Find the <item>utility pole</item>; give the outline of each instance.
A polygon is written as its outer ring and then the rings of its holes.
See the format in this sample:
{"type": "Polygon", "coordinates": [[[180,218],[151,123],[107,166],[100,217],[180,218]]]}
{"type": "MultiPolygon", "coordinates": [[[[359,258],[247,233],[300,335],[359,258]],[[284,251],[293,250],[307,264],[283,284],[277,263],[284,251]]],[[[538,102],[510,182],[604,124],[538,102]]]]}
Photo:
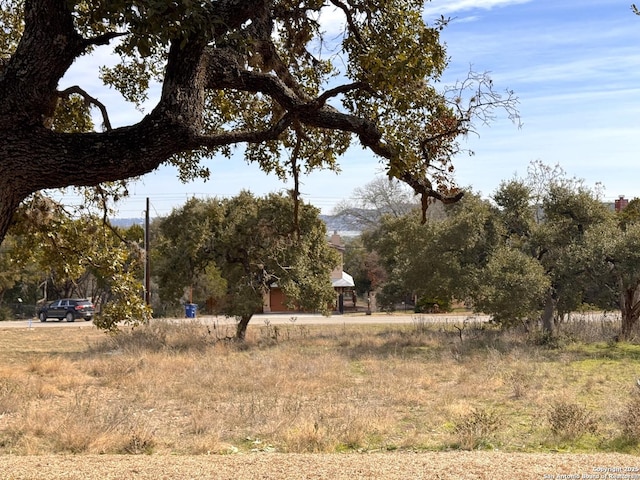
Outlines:
{"type": "Polygon", "coordinates": [[[150,204],[149,197],[146,198],[145,223],[145,235],[144,239],[145,251],[144,284],[144,297],[145,303],[148,307],[151,303],[150,286],[150,249],[149,216],[150,204]]]}

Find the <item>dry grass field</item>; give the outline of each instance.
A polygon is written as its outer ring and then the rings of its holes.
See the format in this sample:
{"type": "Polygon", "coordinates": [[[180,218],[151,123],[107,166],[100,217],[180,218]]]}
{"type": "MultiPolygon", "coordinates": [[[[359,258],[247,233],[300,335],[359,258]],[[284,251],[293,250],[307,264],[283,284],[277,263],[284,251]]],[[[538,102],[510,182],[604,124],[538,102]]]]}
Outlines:
{"type": "Polygon", "coordinates": [[[519,331],[501,332],[484,325],[428,324],[417,317],[412,325],[374,325],[306,326],[296,324],[251,326],[245,346],[223,340],[228,332],[194,323],[177,325],[155,320],[150,326],[111,337],[94,329],[3,329],[0,323],[0,462],[23,455],[66,457],[72,455],[149,454],[153,457],[258,454],[281,458],[282,454],[376,453],[385,458],[405,458],[411,454],[441,452],[443,456],[470,451],[505,452],[510,455],[567,453],[576,454],[627,454],[614,467],[630,467],[638,457],[640,436],[640,345],[614,342],[613,324],[596,320],[562,326],[562,334],[551,346],[519,331]]]}

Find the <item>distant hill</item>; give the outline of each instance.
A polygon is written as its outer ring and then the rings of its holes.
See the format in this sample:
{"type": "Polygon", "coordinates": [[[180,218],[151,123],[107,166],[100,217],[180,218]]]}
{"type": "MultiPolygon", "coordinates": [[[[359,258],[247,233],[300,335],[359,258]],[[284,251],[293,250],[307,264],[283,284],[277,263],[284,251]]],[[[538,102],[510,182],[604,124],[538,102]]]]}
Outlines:
{"type": "MultiPolygon", "coordinates": [[[[330,234],[337,230],[341,235],[350,236],[357,235],[360,233],[360,229],[354,229],[354,226],[352,222],[347,222],[342,218],[331,215],[320,215],[320,219],[324,221],[327,226],[327,230],[330,234]]],[[[113,218],[109,220],[113,226],[125,228],[135,225],[144,225],[144,218],[113,218]]]]}
{"type": "Polygon", "coordinates": [[[110,221],[112,225],[118,227],[125,228],[129,227],[133,225],[144,225],[145,218],[111,218],[110,221]]]}
{"type": "Polygon", "coordinates": [[[327,227],[327,230],[330,234],[336,231],[344,235],[348,232],[352,232],[353,236],[359,234],[362,229],[354,226],[353,222],[345,220],[345,218],[332,215],[324,215],[320,214],[320,219],[324,221],[327,227]]]}

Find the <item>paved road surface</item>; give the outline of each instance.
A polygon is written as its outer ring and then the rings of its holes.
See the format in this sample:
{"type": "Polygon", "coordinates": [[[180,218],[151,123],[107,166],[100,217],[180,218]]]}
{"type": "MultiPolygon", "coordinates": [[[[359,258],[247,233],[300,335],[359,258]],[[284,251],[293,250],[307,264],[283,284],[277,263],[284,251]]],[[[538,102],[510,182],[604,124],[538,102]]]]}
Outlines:
{"type": "MultiPolygon", "coordinates": [[[[377,313],[369,316],[363,313],[339,315],[334,315],[327,317],[321,315],[300,313],[302,314],[258,314],[253,317],[250,324],[256,326],[268,324],[273,325],[282,325],[286,324],[299,325],[386,324],[404,324],[420,322],[447,323],[461,325],[464,321],[471,322],[484,322],[489,320],[489,316],[485,315],[463,314],[427,314],[399,313],[391,314],[377,313]]],[[[0,329],[9,328],[95,328],[92,322],[78,321],[69,323],[65,321],[60,322],[52,321],[41,323],[37,319],[29,320],[8,321],[0,322],[0,329]]],[[[571,314],[572,321],[618,321],[621,314],[615,312],[603,313],[597,312],[582,314],[571,314]]],[[[236,323],[234,319],[221,316],[198,316],[195,320],[205,324],[232,325],[236,323]]],[[[193,319],[177,318],[171,318],[166,320],[179,322],[186,321],[193,321],[193,319]]]]}
{"type": "MultiPolygon", "coordinates": [[[[379,314],[367,315],[362,313],[358,314],[333,315],[328,317],[314,314],[258,314],[253,317],[250,324],[255,326],[268,324],[273,325],[293,324],[291,325],[315,325],[370,324],[404,324],[416,322],[431,322],[461,324],[465,321],[487,321],[489,317],[484,315],[457,315],[435,314],[379,314]]],[[[35,319],[0,322],[0,329],[7,328],[95,328],[92,322],[79,321],[71,322],[61,321],[63,322],[52,321],[42,322],[35,319]]],[[[233,325],[236,320],[222,316],[199,316],[196,320],[206,324],[233,325]]],[[[192,321],[192,319],[177,318],[166,320],[177,321],[192,321]]]]}

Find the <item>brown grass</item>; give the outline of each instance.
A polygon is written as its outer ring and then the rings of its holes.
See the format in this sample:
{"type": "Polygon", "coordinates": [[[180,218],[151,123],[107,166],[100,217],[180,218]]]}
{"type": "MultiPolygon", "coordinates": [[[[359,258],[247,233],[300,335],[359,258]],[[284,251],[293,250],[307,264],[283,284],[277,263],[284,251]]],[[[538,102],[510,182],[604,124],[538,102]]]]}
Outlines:
{"type": "Polygon", "coordinates": [[[583,324],[574,329],[566,325],[554,347],[537,344],[535,336],[515,330],[504,332],[481,326],[426,325],[418,320],[411,326],[328,326],[266,325],[250,327],[246,344],[240,345],[220,340],[226,336],[193,322],[177,326],[161,322],[113,337],[88,329],[0,329],[0,453],[36,454],[51,453],[171,453],[184,454],[229,453],[239,451],[318,452],[397,450],[494,449],[510,451],[615,451],[637,453],[640,428],[635,408],[640,404],[640,389],[634,385],[640,369],[640,345],[593,340],[596,334],[583,324]]]}

